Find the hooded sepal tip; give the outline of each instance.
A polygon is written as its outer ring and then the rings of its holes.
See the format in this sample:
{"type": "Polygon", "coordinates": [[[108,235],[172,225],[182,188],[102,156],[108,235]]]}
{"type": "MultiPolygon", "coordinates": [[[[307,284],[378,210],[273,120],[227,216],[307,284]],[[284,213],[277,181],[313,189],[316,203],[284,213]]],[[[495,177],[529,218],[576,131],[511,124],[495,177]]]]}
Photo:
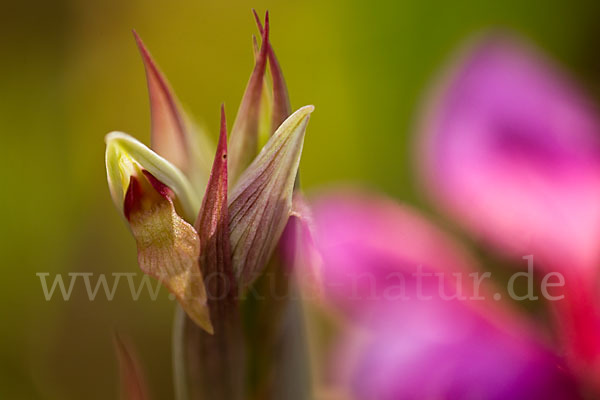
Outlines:
{"type": "Polygon", "coordinates": [[[181,207],[183,216],[187,221],[193,221],[200,206],[200,198],[185,175],[174,165],[131,136],[121,132],[111,132],[105,137],[106,147],[106,153],[105,158],[109,188],[114,202],[118,209],[123,211],[123,203],[131,175],[136,175],[138,171],[145,170],[166,186],[173,192],[177,202],[181,207]]]}

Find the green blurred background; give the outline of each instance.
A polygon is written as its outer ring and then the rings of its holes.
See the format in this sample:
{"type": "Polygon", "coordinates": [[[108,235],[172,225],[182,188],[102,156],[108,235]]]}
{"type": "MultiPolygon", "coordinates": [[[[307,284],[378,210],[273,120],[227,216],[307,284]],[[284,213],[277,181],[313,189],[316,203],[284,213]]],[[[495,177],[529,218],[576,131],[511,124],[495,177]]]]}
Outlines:
{"type": "Polygon", "coordinates": [[[307,134],[302,164],[303,185],[309,191],[338,182],[356,181],[426,209],[413,168],[412,129],[423,95],[434,77],[466,38],[488,28],[510,28],[528,37],[569,69],[593,94],[598,92],[600,77],[598,4],[594,2],[540,1],[392,1],[234,1],[230,2],[186,1],[61,0],[4,2],[0,11],[0,117],[2,137],[2,287],[0,291],[0,399],[104,399],[117,397],[118,374],[111,336],[115,328],[129,336],[136,345],[155,398],[172,398],[170,333],[173,304],[162,290],[157,302],[145,296],[134,303],[127,290],[118,291],[112,303],[101,296],[89,302],[83,285],[76,285],[70,301],[44,299],[37,272],[138,272],[134,242],[111,202],[105,181],[103,136],[112,129],[126,131],[149,143],[149,112],[143,67],[130,32],[133,27],[139,32],[189,112],[215,136],[219,104],[225,101],[231,123],[252,67],[251,34],[256,32],[250,9],[271,10],[272,40],[286,76],[294,109],[308,103],[316,106],[307,134]]]}

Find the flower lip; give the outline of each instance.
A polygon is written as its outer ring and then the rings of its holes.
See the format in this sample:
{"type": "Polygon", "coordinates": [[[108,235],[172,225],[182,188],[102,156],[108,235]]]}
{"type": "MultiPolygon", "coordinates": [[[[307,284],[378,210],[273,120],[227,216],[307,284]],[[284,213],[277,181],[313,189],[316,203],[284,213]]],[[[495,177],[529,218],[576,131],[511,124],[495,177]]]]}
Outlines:
{"type": "Polygon", "coordinates": [[[201,327],[209,333],[213,333],[202,275],[198,269],[198,259],[200,252],[200,241],[197,233],[189,221],[193,221],[199,206],[200,200],[192,188],[190,183],[179,169],[135,139],[121,132],[112,132],[106,136],[106,165],[109,185],[114,203],[122,212],[136,241],[138,252],[138,262],[142,271],[160,281],[175,297],[189,316],[201,327]]]}

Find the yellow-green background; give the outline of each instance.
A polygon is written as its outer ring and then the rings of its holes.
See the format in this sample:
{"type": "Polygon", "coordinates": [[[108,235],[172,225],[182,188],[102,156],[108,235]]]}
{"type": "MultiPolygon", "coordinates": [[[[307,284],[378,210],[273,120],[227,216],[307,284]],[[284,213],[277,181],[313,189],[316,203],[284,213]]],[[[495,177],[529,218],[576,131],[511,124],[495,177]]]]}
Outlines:
{"type": "Polygon", "coordinates": [[[192,116],[215,133],[219,103],[225,102],[231,122],[252,67],[251,34],[256,32],[250,8],[272,12],[272,40],[285,73],[294,108],[310,103],[316,106],[307,134],[302,165],[303,184],[308,190],[341,181],[362,181],[399,199],[424,206],[412,166],[411,129],[421,99],[432,78],[464,38],[493,26],[513,29],[524,34],[565,65],[593,94],[600,83],[599,8],[594,2],[554,1],[354,1],[177,1],[76,0],[2,1],[0,11],[0,66],[1,198],[0,399],[104,399],[116,397],[118,377],[110,333],[116,328],[133,339],[144,365],[155,398],[171,398],[170,332],[172,305],[163,290],[159,301],[131,301],[127,290],[119,290],[114,301],[88,301],[80,283],[67,303],[58,297],[46,303],[36,272],[136,272],[135,244],[110,200],[105,180],[103,136],[110,130],[123,130],[149,142],[149,111],[143,68],[130,31],[136,27],[192,116]]]}

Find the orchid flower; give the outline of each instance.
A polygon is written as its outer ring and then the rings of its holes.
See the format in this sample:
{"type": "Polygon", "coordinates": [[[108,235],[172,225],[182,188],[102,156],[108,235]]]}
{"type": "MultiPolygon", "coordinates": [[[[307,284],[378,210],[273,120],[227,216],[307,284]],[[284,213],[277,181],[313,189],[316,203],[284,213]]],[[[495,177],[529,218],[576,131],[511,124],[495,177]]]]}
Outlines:
{"type": "MultiPolygon", "coordinates": [[[[264,25],[255,13],[262,41],[260,49],[255,39],[255,65],[228,139],[224,107],[221,108],[221,127],[216,151],[202,131],[196,130],[183,111],[171,88],[138,35],[134,33],[146,71],[152,119],[151,146],[147,146],[125,133],[113,132],[106,135],[106,164],[109,188],[114,203],[125,219],[137,244],[138,262],[143,272],[159,280],[177,300],[182,310],[177,319],[175,346],[176,384],[179,398],[241,399],[259,395],[246,392],[246,363],[255,363],[258,357],[245,349],[244,339],[245,329],[274,330],[285,324],[272,315],[269,324],[242,326],[248,306],[245,295],[252,291],[272,261],[274,254],[292,211],[293,198],[306,127],[314,106],[305,106],[292,113],[283,76],[269,39],[269,17],[267,12],[264,25]],[[267,64],[270,71],[272,92],[265,102],[267,64]],[[272,116],[270,127],[261,123],[261,116],[265,111],[272,116]],[[268,138],[261,149],[259,137],[266,130],[268,138]]],[[[256,391],[268,391],[271,383],[255,378],[256,391]]],[[[258,369],[270,377],[273,369],[282,369],[274,364],[258,369]]],[[[284,282],[288,276],[281,275],[277,278],[284,282]]],[[[270,354],[262,354],[262,359],[269,359],[270,354]]],[[[275,265],[276,270],[284,267],[275,265]]]]}
{"type": "Polygon", "coordinates": [[[374,195],[344,191],[319,197],[313,204],[314,249],[322,280],[320,303],[339,321],[341,342],[330,356],[327,383],[355,399],[506,399],[561,399],[596,398],[600,392],[600,304],[596,289],[600,262],[600,120],[591,102],[554,66],[530,47],[513,39],[493,37],[472,46],[435,89],[419,129],[418,152],[425,185],[435,202],[460,226],[504,256],[515,261],[529,255],[538,273],[559,272],[564,278],[563,299],[547,302],[554,324],[534,320],[505,299],[492,279],[480,280],[483,269],[467,251],[413,209],[374,195]]]}

